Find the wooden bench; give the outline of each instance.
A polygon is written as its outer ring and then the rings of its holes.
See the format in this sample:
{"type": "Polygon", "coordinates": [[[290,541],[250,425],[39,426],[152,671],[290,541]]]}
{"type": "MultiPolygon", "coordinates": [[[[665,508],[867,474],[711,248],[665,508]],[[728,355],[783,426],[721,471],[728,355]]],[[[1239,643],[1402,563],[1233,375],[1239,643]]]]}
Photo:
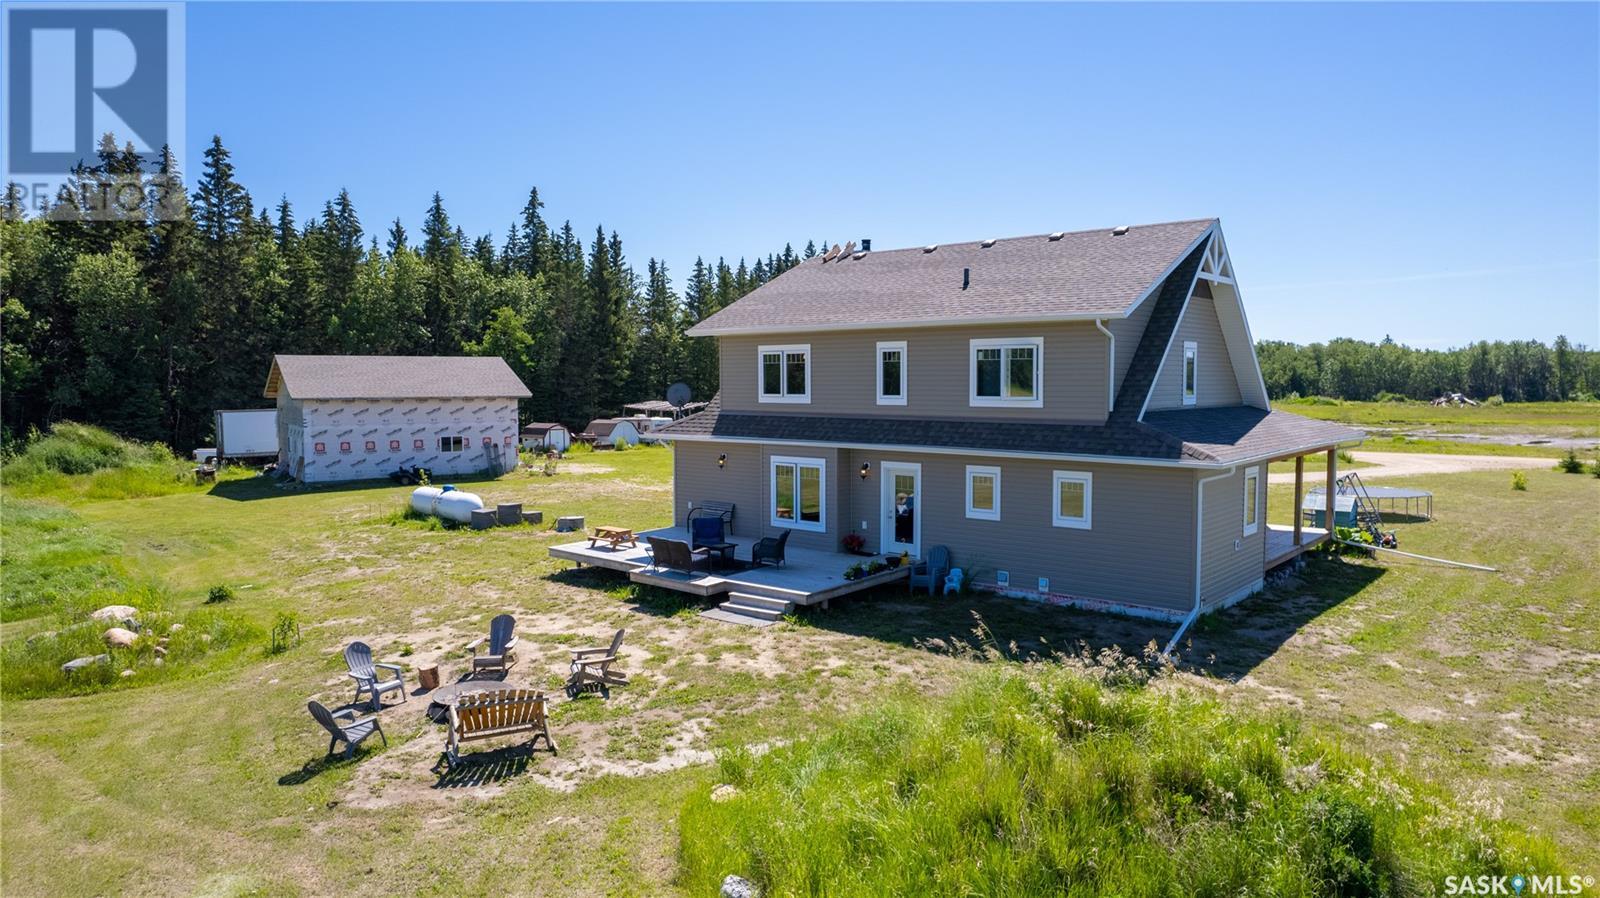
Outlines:
{"type": "Polygon", "coordinates": [[[631,547],[637,547],[638,543],[633,530],[629,528],[610,526],[596,526],[594,535],[590,539],[590,549],[595,548],[596,544],[602,541],[607,542],[612,550],[618,549],[625,543],[631,547]]]}
{"type": "Polygon", "coordinates": [[[553,755],[558,751],[548,731],[546,696],[541,692],[519,689],[505,689],[462,695],[448,707],[448,732],[445,759],[452,767],[460,762],[460,748],[462,743],[527,733],[531,735],[530,746],[542,736],[553,755]]]}

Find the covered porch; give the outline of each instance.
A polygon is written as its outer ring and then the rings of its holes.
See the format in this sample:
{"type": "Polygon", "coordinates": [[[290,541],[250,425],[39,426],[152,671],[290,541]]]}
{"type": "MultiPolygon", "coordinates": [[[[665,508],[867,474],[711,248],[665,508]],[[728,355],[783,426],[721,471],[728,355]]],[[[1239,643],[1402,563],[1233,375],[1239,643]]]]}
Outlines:
{"type": "Polygon", "coordinates": [[[787,546],[784,565],[749,567],[751,538],[729,537],[735,562],[720,567],[714,556],[704,569],[691,572],[656,566],[648,551],[647,536],[689,542],[689,531],[684,527],[676,527],[638,532],[638,545],[612,547],[602,541],[592,545],[589,539],[549,547],[550,556],[576,563],[625,572],[631,581],[704,597],[762,598],[781,613],[802,605],[827,605],[830,599],[908,578],[908,570],[902,567],[850,580],[843,573],[853,565],[872,561],[873,557],[787,546]]]}
{"type": "Polygon", "coordinates": [[[1264,570],[1270,570],[1294,559],[1331,538],[1330,530],[1307,525],[1301,512],[1307,488],[1308,473],[1312,478],[1322,474],[1324,495],[1336,495],[1337,471],[1337,445],[1274,458],[1269,463],[1293,459],[1294,465],[1293,524],[1267,523],[1264,570]],[[1307,458],[1315,465],[1320,462],[1322,471],[1308,470],[1307,458]]]}

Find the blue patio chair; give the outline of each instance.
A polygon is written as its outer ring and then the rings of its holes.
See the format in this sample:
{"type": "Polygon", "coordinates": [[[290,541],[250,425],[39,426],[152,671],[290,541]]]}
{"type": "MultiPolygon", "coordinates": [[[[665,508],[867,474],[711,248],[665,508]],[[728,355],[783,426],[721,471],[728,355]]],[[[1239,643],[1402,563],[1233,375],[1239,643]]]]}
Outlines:
{"type": "Polygon", "coordinates": [[[914,592],[918,587],[926,588],[931,596],[950,573],[951,565],[951,553],[947,547],[940,545],[933,548],[925,558],[915,563],[912,567],[908,583],[910,590],[914,592]]]}

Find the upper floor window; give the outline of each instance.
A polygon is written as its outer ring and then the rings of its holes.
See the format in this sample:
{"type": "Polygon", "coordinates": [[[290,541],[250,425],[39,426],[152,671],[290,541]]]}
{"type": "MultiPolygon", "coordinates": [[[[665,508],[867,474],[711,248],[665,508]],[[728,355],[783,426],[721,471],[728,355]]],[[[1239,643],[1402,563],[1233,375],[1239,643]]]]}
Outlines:
{"type": "Polygon", "coordinates": [[[781,402],[808,403],[810,390],[809,344],[782,346],[760,346],[758,370],[759,402],[781,402]]]}
{"type": "Polygon", "coordinates": [[[1260,467],[1252,467],[1246,469],[1244,479],[1244,503],[1243,534],[1247,536],[1255,534],[1259,528],[1260,478],[1260,467]]]}
{"type": "Polygon", "coordinates": [[[970,406],[1042,407],[1042,361],[1043,337],[1027,338],[977,339],[970,341],[970,406]]]}
{"type": "Polygon", "coordinates": [[[877,405],[905,405],[907,401],[907,345],[903,340],[894,342],[880,342],[876,343],[877,375],[877,405]]]}
{"type": "Polygon", "coordinates": [[[1092,474],[1088,472],[1054,471],[1053,476],[1053,526],[1080,529],[1090,529],[1092,517],[1092,474]]]}
{"type": "Polygon", "coordinates": [[[1195,405],[1197,400],[1198,375],[1197,364],[1197,344],[1193,341],[1185,341],[1183,345],[1183,370],[1182,403],[1186,405],[1195,405]]]}

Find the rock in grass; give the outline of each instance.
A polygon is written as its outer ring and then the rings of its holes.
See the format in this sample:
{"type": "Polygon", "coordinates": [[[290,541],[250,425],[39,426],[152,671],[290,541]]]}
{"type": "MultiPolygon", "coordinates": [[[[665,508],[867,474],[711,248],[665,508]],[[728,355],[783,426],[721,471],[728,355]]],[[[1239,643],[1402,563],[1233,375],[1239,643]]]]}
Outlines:
{"type": "Polygon", "coordinates": [[[93,656],[84,656],[65,663],[61,667],[62,672],[69,675],[85,668],[102,663],[109,663],[110,657],[107,653],[93,656]]]}
{"type": "Polygon", "coordinates": [[[135,676],[135,671],[131,669],[125,669],[121,672],[121,676],[125,678],[135,676]]]}
{"type": "Polygon", "coordinates": [[[734,797],[738,793],[738,789],[733,785],[724,783],[716,785],[712,790],[710,796],[711,800],[715,802],[724,802],[734,797]]]}
{"type": "Polygon", "coordinates": [[[107,605],[91,613],[90,618],[96,621],[117,623],[128,629],[133,629],[139,613],[137,608],[127,605],[107,605]]]}
{"type": "Polygon", "coordinates": [[[754,884],[736,875],[729,874],[724,880],[721,887],[721,898],[759,898],[759,892],[754,884]]]}
{"type": "Polygon", "coordinates": [[[106,630],[103,634],[103,638],[107,645],[114,647],[127,647],[133,645],[139,635],[130,630],[119,627],[113,627],[106,630]]]}

